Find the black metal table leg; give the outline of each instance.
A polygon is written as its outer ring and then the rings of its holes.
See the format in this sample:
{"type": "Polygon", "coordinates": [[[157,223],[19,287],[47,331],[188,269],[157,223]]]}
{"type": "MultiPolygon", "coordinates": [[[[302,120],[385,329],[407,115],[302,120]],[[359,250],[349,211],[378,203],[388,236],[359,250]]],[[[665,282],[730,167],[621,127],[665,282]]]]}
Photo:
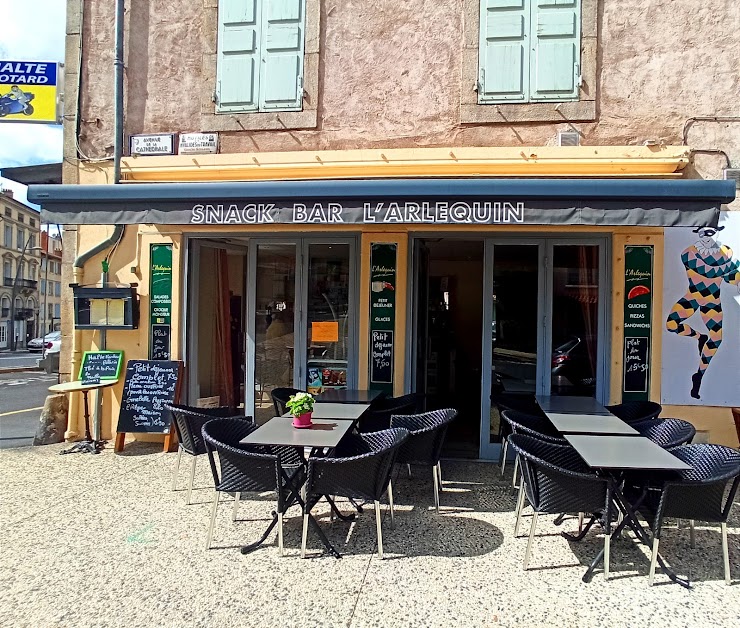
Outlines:
{"type": "Polygon", "coordinates": [[[338,518],[343,521],[351,521],[355,520],[355,514],[343,515],[339,510],[333,500],[327,495],[323,496],[326,498],[332,510],[337,517],[338,518]]]}
{"type": "Polygon", "coordinates": [[[84,405],[85,433],[84,440],[73,444],[71,447],[60,452],[60,454],[81,453],[88,453],[97,454],[103,450],[107,441],[101,440],[94,440],[91,435],[90,428],[90,423],[88,399],[88,391],[82,389],[84,405]]]}
{"type": "Polygon", "coordinates": [[[241,553],[246,554],[251,552],[255,550],[265,541],[272,531],[276,525],[278,521],[278,517],[277,513],[273,510],[272,515],[273,519],[266,530],[258,541],[241,547],[241,553]]]}

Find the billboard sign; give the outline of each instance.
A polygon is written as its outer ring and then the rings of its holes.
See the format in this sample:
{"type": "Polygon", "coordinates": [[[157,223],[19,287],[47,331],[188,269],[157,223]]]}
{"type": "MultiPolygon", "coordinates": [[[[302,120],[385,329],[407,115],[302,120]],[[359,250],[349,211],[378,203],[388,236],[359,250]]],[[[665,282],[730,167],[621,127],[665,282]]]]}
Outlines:
{"type": "Polygon", "coordinates": [[[0,60],[0,122],[23,122],[58,123],[58,64],[54,62],[0,60]]]}

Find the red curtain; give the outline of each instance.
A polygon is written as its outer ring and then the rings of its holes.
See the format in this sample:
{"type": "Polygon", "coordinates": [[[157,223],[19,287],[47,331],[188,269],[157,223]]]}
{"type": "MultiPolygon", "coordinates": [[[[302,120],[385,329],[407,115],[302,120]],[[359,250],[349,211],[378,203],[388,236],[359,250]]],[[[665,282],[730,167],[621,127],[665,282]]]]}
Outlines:
{"type": "Polygon", "coordinates": [[[212,361],[213,366],[212,375],[212,391],[220,396],[220,404],[235,407],[234,390],[234,376],[231,357],[230,295],[227,251],[218,248],[215,252],[215,267],[216,293],[213,352],[212,361]]]}

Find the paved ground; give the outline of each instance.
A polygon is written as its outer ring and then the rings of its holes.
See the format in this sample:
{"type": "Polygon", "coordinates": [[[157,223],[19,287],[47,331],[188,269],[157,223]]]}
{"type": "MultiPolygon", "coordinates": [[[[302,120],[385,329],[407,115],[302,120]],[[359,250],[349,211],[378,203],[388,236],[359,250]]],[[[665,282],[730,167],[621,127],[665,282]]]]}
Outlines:
{"type": "Polygon", "coordinates": [[[689,549],[687,529],[665,531],[660,548],[676,568],[696,583],[688,591],[658,575],[656,587],[648,587],[646,554],[627,537],[612,546],[613,579],[605,582],[600,570],[589,585],[580,581],[586,565],[601,546],[602,538],[595,532],[581,543],[568,543],[558,532],[576,527],[572,519],[557,528],[543,515],[529,572],[520,569],[527,539],[513,537],[513,495],[492,464],[442,463],[446,486],[441,515],[432,511],[431,473],[418,469],[410,480],[402,472],[394,489],[399,504],[395,531],[384,521],[386,560],[380,561],[375,553],[375,523],[369,510],[354,525],[322,518],[320,523],[345,556],[340,560],[321,555],[317,538],[309,534],[310,559],[299,559],[300,521],[297,510],[286,521],[286,556],[280,559],[274,540],[249,556],[240,555],[239,544],[256,538],[266,525],[272,505],[269,495],[242,501],[237,523],[231,521],[231,501],[220,506],[212,551],[204,550],[211,500],[206,460],[199,461],[193,505],[184,505],[185,469],[177,493],[169,489],[175,455],[144,444],[129,447],[121,454],[58,456],[62,445],[4,450],[0,467],[0,627],[95,627],[366,626],[530,626],[623,627],[739,626],[740,615],[740,504],[736,504],[730,527],[730,553],[735,582],[730,588],[724,584],[718,527],[697,528],[697,549],[689,549]]]}
{"type": "Polygon", "coordinates": [[[11,352],[0,352],[0,372],[5,369],[19,367],[37,367],[37,362],[42,356],[41,352],[33,353],[23,350],[25,351],[11,352]]]}
{"type": "Polygon", "coordinates": [[[48,393],[48,387],[58,381],[58,375],[48,375],[42,372],[2,373],[0,370],[0,448],[15,447],[31,444],[37,428],[41,411],[48,393]]]}

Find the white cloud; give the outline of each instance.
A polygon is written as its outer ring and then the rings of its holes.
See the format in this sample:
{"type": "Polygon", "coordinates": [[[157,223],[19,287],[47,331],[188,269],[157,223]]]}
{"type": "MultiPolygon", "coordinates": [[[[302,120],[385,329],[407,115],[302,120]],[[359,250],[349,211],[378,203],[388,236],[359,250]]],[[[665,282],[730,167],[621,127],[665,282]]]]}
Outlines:
{"type": "MultiPolygon", "coordinates": [[[[0,59],[23,61],[27,60],[64,61],[64,51],[66,8],[66,0],[34,0],[29,2],[22,0],[0,0],[0,15],[2,19],[2,38],[0,42],[0,59]]],[[[62,135],[61,126],[0,122],[0,168],[62,161],[62,135]]]]}

